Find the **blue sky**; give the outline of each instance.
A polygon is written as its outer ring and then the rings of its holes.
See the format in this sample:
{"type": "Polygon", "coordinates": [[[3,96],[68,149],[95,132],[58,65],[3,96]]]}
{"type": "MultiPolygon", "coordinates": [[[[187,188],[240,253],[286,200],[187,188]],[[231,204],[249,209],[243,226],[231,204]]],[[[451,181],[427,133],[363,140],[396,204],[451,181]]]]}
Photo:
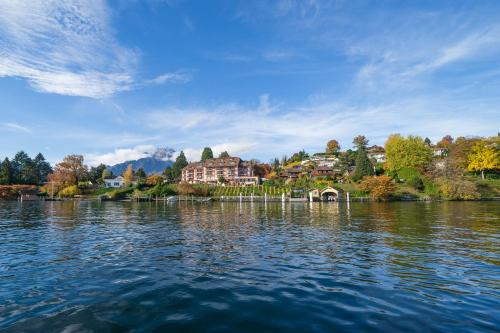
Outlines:
{"type": "Polygon", "coordinates": [[[166,146],[185,151],[191,160],[198,158],[203,146],[212,146],[217,153],[226,149],[232,154],[264,161],[303,149],[310,152],[322,151],[328,139],[338,139],[343,148],[350,148],[353,136],[364,134],[375,144],[382,144],[390,133],[415,134],[436,140],[445,135],[496,135],[500,127],[500,1],[319,1],[235,1],[131,0],[30,1],[0,0],[0,157],[13,155],[21,148],[33,155],[40,151],[53,163],[70,153],[84,154],[89,164],[103,162],[110,164],[140,157],[158,147],[166,146]]]}

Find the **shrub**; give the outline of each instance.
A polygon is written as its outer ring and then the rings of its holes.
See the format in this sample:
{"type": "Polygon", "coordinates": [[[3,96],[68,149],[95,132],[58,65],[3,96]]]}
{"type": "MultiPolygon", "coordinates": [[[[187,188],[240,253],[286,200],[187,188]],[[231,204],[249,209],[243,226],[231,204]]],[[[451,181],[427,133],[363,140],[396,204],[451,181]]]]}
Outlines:
{"type": "Polygon", "coordinates": [[[425,190],[424,189],[424,183],[422,177],[420,173],[417,169],[413,168],[406,167],[401,169],[397,173],[399,180],[404,181],[409,185],[415,189],[419,191],[425,190]]]}
{"type": "Polygon", "coordinates": [[[363,179],[359,186],[360,190],[364,191],[369,193],[372,198],[379,200],[387,199],[396,191],[396,187],[391,177],[383,175],[384,176],[372,177],[368,176],[363,178],[363,179]]]}
{"type": "Polygon", "coordinates": [[[112,191],[107,194],[108,198],[112,200],[121,200],[126,199],[128,195],[129,195],[134,191],[134,187],[124,187],[126,188],[122,188],[116,189],[112,191]]]}
{"type": "Polygon", "coordinates": [[[452,180],[447,179],[440,182],[440,190],[443,196],[448,199],[453,200],[472,200],[480,198],[480,195],[474,183],[471,182],[464,179],[460,179],[452,180]]]}
{"type": "Polygon", "coordinates": [[[73,185],[63,189],[59,192],[59,196],[65,198],[71,198],[75,196],[81,194],[81,191],[77,185],[73,185]]]}

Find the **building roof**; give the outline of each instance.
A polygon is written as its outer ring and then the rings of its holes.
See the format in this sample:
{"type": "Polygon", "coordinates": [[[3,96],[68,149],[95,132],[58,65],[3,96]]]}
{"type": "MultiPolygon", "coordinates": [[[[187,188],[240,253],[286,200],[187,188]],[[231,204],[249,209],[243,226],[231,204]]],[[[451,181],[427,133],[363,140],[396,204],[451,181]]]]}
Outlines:
{"type": "Polygon", "coordinates": [[[185,170],[196,169],[204,167],[211,167],[209,168],[218,167],[237,167],[241,165],[244,166],[251,166],[253,163],[249,161],[243,161],[238,157],[226,157],[222,158],[216,158],[208,159],[203,162],[194,162],[190,163],[182,169],[185,170]]]}

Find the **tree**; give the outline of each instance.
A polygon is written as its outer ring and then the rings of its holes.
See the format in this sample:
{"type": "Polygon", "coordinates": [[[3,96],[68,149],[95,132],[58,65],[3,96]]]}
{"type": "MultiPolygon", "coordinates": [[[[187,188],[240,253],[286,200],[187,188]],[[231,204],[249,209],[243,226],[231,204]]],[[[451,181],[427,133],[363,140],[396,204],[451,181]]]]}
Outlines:
{"type": "Polygon", "coordinates": [[[326,147],[326,154],[332,155],[337,154],[340,150],[340,146],[337,140],[329,140],[326,147]]]}
{"type": "Polygon", "coordinates": [[[147,178],[147,176],[144,170],[144,168],[140,167],[136,172],[136,177],[141,180],[143,180],[147,178]]]}
{"type": "Polygon", "coordinates": [[[89,179],[92,183],[97,184],[102,184],[105,177],[103,176],[107,176],[107,172],[105,164],[101,164],[96,167],[91,167],[89,173],[89,179]]]}
{"type": "Polygon", "coordinates": [[[52,168],[48,162],[46,162],[45,158],[40,152],[35,158],[33,161],[36,172],[36,183],[39,184],[47,181],[47,176],[52,172],[52,168]]]}
{"type": "Polygon", "coordinates": [[[158,175],[152,175],[147,177],[146,182],[147,185],[154,186],[163,182],[164,178],[162,176],[158,175]]]}
{"type": "Polygon", "coordinates": [[[64,158],[62,162],[58,163],[55,167],[53,173],[49,175],[49,180],[53,181],[62,182],[67,186],[74,185],[78,185],[78,182],[86,180],[88,177],[88,169],[84,162],[84,157],[81,155],[69,155],[64,158]]]}
{"type": "Polygon", "coordinates": [[[370,193],[371,197],[378,200],[385,199],[389,198],[391,194],[393,194],[396,189],[396,187],[394,183],[390,177],[385,175],[375,177],[364,177],[362,182],[360,183],[359,187],[362,191],[370,193]]]}
{"type": "Polygon", "coordinates": [[[227,151],[223,151],[225,152],[220,153],[219,158],[225,158],[230,157],[229,153],[227,151]]]}
{"type": "Polygon", "coordinates": [[[427,136],[424,141],[426,145],[430,147],[432,143],[431,142],[431,141],[427,136]]]}
{"type": "Polygon", "coordinates": [[[359,135],[353,139],[353,144],[357,147],[355,165],[355,170],[352,178],[356,181],[361,179],[366,176],[370,176],[374,174],[373,166],[368,157],[367,154],[366,148],[368,144],[368,141],[365,136],[359,135]]]}
{"type": "Polygon", "coordinates": [[[23,151],[19,151],[14,157],[11,163],[12,169],[12,182],[19,184],[29,184],[35,182],[35,171],[34,167],[33,162],[29,156],[23,151]]]}
{"type": "Polygon", "coordinates": [[[362,135],[358,135],[353,139],[353,143],[356,149],[358,150],[361,148],[359,147],[364,147],[366,149],[367,146],[369,141],[366,137],[362,135]]]}
{"type": "Polygon", "coordinates": [[[12,168],[10,160],[6,157],[3,162],[0,165],[0,184],[4,185],[8,185],[12,184],[12,168]]]}
{"type": "Polygon", "coordinates": [[[221,175],[218,177],[218,183],[220,184],[224,184],[226,182],[224,177],[221,175]]]}
{"type": "Polygon", "coordinates": [[[125,186],[129,186],[131,183],[132,185],[134,173],[133,172],[132,164],[129,164],[123,174],[125,186]]]}
{"type": "Polygon", "coordinates": [[[446,135],[435,145],[440,148],[449,149],[452,144],[454,139],[449,135],[446,135]]]}
{"type": "Polygon", "coordinates": [[[421,137],[411,135],[406,138],[398,134],[390,135],[385,144],[386,164],[386,168],[395,172],[403,168],[414,168],[421,170],[429,164],[432,158],[432,152],[421,137]]]}
{"type": "Polygon", "coordinates": [[[212,159],[213,157],[213,153],[211,148],[209,147],[205,147],[202,153],[201,158],[201,162],[203,162],[208,159],[212,159]]]}
{"type": "Polygon", "coordinates": [[[354,173],[352,178],[356,181],[366,176],[370,176],[374,174],[373,166],[369,159],[367,155],[366,148],[363,146],[359,146],[359,147],[356,153],[355,168],[354,173]]]}
{"type": "Polygon", "coordinates": [[[482,140],[473,145],[471,153],[468,156],[469,163],[468,168],[469,171],[479,171],[483,180],[485,179],[484,172],[488,170],[496,170],[500,169],[500,154],[498,148],[493,144],[488,144],[486,141],[482,140]]]}
{"type": "Polygon", "coordinates": [[[182,174],[182,170],[185,166],[189,165],[188,164],[187,160],[183,151],[181,151],[175,162],[172,167],[171,176],[172,174],[172,179],[175,181],[180,179],[182,174]]]}

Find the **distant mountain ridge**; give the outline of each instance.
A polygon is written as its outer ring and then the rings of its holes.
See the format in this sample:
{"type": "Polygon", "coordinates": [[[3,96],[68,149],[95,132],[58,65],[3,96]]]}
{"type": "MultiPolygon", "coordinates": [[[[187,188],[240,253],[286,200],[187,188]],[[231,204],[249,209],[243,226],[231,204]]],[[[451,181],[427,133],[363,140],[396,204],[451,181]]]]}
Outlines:
{"type": "Polygon", "coordinates": [[[130,163],[134,171],[136,171],[140,168],[143,168],[146,174],[150,174],[161,173],[168,167],[172,166],[173,162],[171,159],[173,156],[174,150],[170,148],[158,148],[158,149],[146,157],[135,160],[131,160],[120,163],[112,166],[108,166],[108,170],[112,171],[114,175],[121,175],[127,168],[130,163]]]}

